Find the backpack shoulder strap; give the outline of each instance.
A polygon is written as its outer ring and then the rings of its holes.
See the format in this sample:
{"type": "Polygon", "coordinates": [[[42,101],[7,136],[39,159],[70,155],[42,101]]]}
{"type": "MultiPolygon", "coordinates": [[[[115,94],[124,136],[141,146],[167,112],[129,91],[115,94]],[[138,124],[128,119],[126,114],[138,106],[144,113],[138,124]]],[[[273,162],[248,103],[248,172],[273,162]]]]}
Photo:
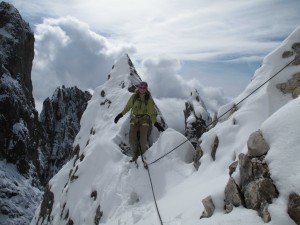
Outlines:
{"type": "Polygon", "coordinates": [[[139,97],[137,93],[135,93],[133,99],[132,104],[132,108],[135,102],[138,98],[139,97]]]}

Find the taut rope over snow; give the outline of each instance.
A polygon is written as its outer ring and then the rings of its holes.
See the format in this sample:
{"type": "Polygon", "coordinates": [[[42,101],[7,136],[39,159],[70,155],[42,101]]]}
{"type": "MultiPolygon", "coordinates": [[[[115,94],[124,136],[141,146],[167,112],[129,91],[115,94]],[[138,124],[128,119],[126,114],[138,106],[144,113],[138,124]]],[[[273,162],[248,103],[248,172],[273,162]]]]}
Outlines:
{"type": "MultiPolygon", "coordinates": [[[[147,170],[151,186],[153,197],[155,203],[156,209],[160,222],[161,225],[163,225],[163,224],[160,213],[158,207],[152,181],[150,173],[149,166],[150,165],[155,163],[177,149],[185,143],[189,141],[189,139],[187,139],[165,154],[152,162],[148,164],[145,162],[143,156],[140,145],[140,141],[138,144],[138,147],[141,155],[142,161],[146,170],[147,170]]],[[[235,107],[241,103],[255,92],[272,79],[276,76],[287,67],[297,59],[300,57],[300,55],[298,55],[289,63],[282,68],[276,73],[267,80],[253,91],[236,104],[220,116],[215,120],[210,123],[211,124],[206,125],[206,129],[207,128],[217,121],[222,117],[225,115],[235,107]]]]}
{"type": "MultiPolygon", "coordinates": [[[[293,60],[283,67],[276,73],[263,83],[254,90],[249,94],[241,100],[228,110],[222,114],[222,115],[218,117],[213,121],[207,125],[206,126],[207,129],[211,125],[216,122],[225,115],[232,110],[232,109],[240,104],[249,97],[255,92],[259,89],[276,76],[286,68],[300,57],[300,54],[293,59],[293,60]]],[[[186,140],[162,156],[147,165],[150,165],[155,163],[178,148],[185,143],[189,141],[189,139],[186,140]]]]}
{"type": "Polygon", "coordinates": [[[143,153],[142,152],[140,142],[138,137],[138,148],[142,159],[143,165],[144,163],[144,168],[147,170],[149,179],[150,181],[152,192],[153,198],[155,203],[156,209],[160,222],[161,225],[163,225],[162,219],[159,211],[157,203],[156,198],[154,191],[153,185],[151,177],[150,172],[148,165],[145,161],[143,157],[143,153]]]}

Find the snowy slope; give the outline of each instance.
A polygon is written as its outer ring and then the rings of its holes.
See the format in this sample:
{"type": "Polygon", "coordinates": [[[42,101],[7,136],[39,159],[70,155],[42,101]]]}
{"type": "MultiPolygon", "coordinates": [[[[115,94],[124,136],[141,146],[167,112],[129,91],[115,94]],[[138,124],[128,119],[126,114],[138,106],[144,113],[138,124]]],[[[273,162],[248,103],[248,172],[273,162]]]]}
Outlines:
{"type": "MultiPolygon", "coordinates": [[[[260,128],[271,148],[266,158],[271,171],[271,176],[279,191],[280,195],[269,208],[272,219],[269,224],[276,225],[291,225],[295,224],[289,217],[286,211],[288,194],[293,191],[299,194],[300,172],[299,164],[300,156],[298,149],[300,132],[299,128],[300,120],[298,114],[300,106],[299,97],[293,100],[290,94],[285,95],[276,88],[276,84],[285,82],[291,78],[293,74],[300,71],[299,66],[291,65],[238,106],[238,110],[231,115],[226,115],[216,126],[201,137],[203,154],[200,167],[197,172],[191,163],[194,151],[190,143],[186,143],[173,152],[149,167],[158,205],[164,224],[180,225],[209,224],[214,225],[218,224],[227,225],[237,224],[242,225],[265,224],[255,211],[241,207],[234,209],[230,214],[224,214],[224,189],[229,178],[228,168],[231,163],[236,160],[239,154],[247,151],[246,143],[250,134],[260,128]],[[204,208],[200,201],[211,194],[216,208],[214,215],[210,218],[199,219],[204,208]],[[211,147],[216,136],[220,139],[214,162],[211,156],[211,147]],[[287,162],[282,165],[282,160],[287,162]]],[[[79,153],[68,163],[61,170],[49,183],[51,191],[54,195],[53,204],[49,206],[51,215],[43,214],[43,207],[39,207],[31,224],[59,224],[90,225],[94,224],[125,225],[145,225],[160,224],[152,197],[151,188],[147,172],[142,166],[136,168],[134,164],[128,163],[130,158],[122,153],[119,146],[120,140],[124,141],[128,127],[128,117],[123,117],[118,124],[113,124],[113,119],[123,108],[130,96],[126,88],[138,81],[138,77],[130,76],[125,56],[115,66],[110,75],[110,79],[103,85],[97,88],[81,120],[81,129],[73,145],[81,147],[79,153]]],[[[282,58],[282,53],[290,49],[294,42],[300,42],[300,29],[298,29],[277,49],[266,57],[261,68],[256,71],[252,81],[241,95],[231,103],[225,106],[219,111],[219,116],[291,61],[294,57],[282,58]]],[[[161,134],[156,133],[153,146],[145,153],[147,161],[151,162],[186,140],[183,135],[172,129],[168,129],[161,134]]],[[[239,180],[238,171],[233,174],[235,179],[239,180]]]]}

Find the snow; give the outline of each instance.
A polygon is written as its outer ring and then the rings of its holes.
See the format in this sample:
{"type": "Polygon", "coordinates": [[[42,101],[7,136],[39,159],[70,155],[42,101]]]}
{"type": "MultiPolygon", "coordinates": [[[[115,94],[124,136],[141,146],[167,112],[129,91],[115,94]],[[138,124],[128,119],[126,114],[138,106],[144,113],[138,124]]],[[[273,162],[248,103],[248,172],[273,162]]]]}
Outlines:
{"type": "MultiPolygon", "coordinates": [[[[32,186],[33,179],[30,177],[26,179],[19,173],[15,165],[8,163],[5,161],[0,160],[0,177],[1,197],[6,197],[6,201],[1,203],[1,210],[3,210],[3,213],[9,210],[10,214],[14,214],[20,216],[12,220],[17,224],[27,224],[31,220],[30,215],[33,215],[35,208],[29,207],[33,205],[37,205],[41,198],[42,192],[37,188],[32,186]]],[[[3,214],[0,218],[0,224],[11,224],[7,215],[3,214]]]]}
{"type": "MultiPolygon", "coordinates": [[[[300,134],[299,123],[300,98],[292,100],[290,93],[285,95],[276,88],[276,84],[287,81],[296,72],[300,70],[299,66],[289,66],[239,105],[236,112],[223,118],[216,126],[201,137],[203,154],[199,171],[195,170],[192,161],[194,151],[191,144],[187,142],[171,153],[149,167],[157,202],[164,224],[173,225],[192,225],[196,224],[207,225],[228,225],[237,224],[241,225],[264,224],[263,220],[259,217],[256,211],[242,207],[235,208],[230,214],[224,214],[224,190],[229,178],[229,165],[237,159],[239,154],[248,152],[246,143],[250,134],[260,128],[270,148],[266,158],[270,168],[272,178],[279,191],[280,195],[269,207],[272,220],[267,224],[274,225],[291,225],[296,224],[289,218],[287,211],[288,193],[295,192],[299,194],[300,174],[299,159],[300,134]],[[204,209],[201,200],[211,195],[216,208],[214,215],[210,218],[199,219],[204,209]],[[216,137],[219,139],[219,145],[214,161],[211,156],[211,148],[216,137]]],[[[50,182],[51,191],[55,193],[55,198],[52,212],[53,224],[65,224],[63,219],[68,213],[74,224],[89,225],[94,224],[95,211],[100,204],[103,215],[99,224],[116,225],[146,225],[159,224],[159,220],[156,212],[147,171],[143,168],[141,160],[138,160],[139,168],[129,162],[129,157],[121,153],[117,140],[121,140],[128,126],[128,115],[121,118],[117,124],[113,124],[113,119],[123,108],[130,96],[126,88],[122,88],[123,84],[128,85],[138,79],[129,75],[128,67],[125,58],[117,62],[111,74],[111,78],[103,85],[96,89],[81,120],[81,129],[75,140],[74,146],[80,145],[80,156],[84,155],[83,160],[70,160],[50,182]],[[97,191],[97,199],[91,197],[92,191],[97,191]],[[70,175],[79,176],[71,182],[70,175]],[[111,101],[101,106],[104,99],[111,101]],[[100,93],[105,90],[105,98],[100,93]]],[[[266,57],[261,68],[257,70],[251,82],[242,94],[230,103],[219,110],[219,116],[254,90],[288,63],[291,59],[282,59],[281,55],[286,50],[296,41],[300,41],[300,29],[298,29],[280,46],[266,57]]],[[[155,137],[155,142],[145,154],[148,164],[187,140],[181,133],[170,128],[155,137]]],[[[237,170],[232,176],[238,181],[239,177],[237,170]]],[[[35,218],[31,224],[37,224],[38,208],[35,218]]]]}

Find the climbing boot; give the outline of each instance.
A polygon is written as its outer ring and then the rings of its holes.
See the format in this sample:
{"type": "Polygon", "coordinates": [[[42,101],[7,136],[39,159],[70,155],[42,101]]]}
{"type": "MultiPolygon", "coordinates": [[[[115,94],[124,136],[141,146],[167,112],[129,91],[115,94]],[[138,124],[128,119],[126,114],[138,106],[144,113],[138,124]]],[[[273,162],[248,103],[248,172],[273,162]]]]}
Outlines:
{"type": "Polygon", "coordinates": [[[138,160],[136,159],[138,158],[134,157],[129,161],[132,162],[136,162],[138,160]]]}

